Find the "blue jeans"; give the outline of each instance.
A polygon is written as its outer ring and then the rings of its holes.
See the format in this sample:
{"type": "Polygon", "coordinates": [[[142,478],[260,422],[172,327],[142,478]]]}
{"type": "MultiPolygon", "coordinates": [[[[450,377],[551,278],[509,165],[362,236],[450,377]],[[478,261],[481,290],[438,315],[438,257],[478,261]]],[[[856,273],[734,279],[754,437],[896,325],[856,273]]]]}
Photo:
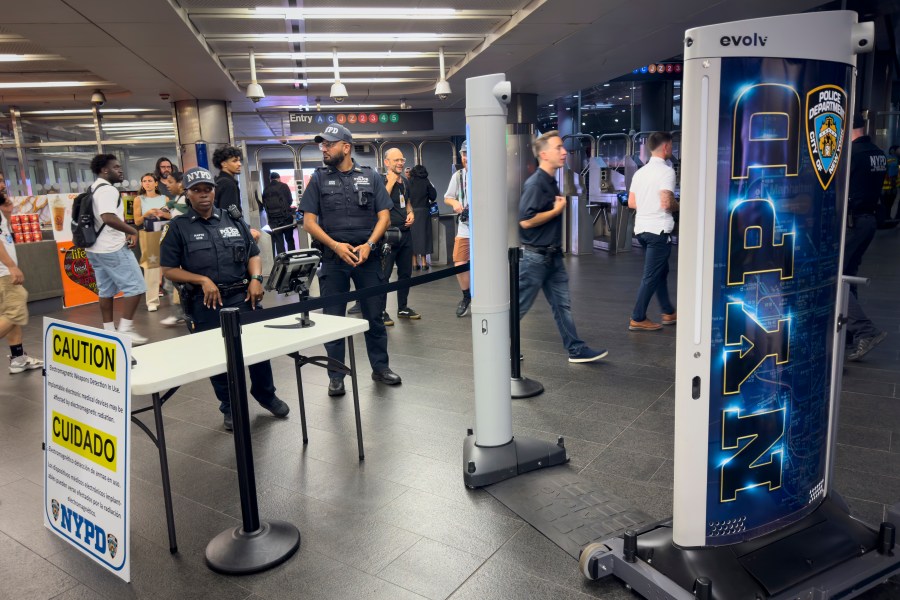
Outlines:
{"type": "Polygon", "coordinates": [[[656,294],[663,314],[675,314],[675,308],[670,299],[667,284],[667,278],[669,271],[669,259],[671,252],[670,236],[666,234],[660,235],[647,232],[639,233],[637,237],[645,251],[645,259],[643,275],[635,306],[632,315],[632,320],[639,322],[645,320],[648,306],[652,296],[656,294]]]}
{"type": "Polygon", "coordinates": [[[525,248],[519,271],[519,303],[520,319],[524,317],[533,304],[539,290],[543,289],[544,294],[552,309],[553,315],[564,345],[571,357],[577,355],[586,345],[578,336],[572,315],[567,273],[564,266],[561,254],[557,252],[549,255],[543,255],[525,248]]]}

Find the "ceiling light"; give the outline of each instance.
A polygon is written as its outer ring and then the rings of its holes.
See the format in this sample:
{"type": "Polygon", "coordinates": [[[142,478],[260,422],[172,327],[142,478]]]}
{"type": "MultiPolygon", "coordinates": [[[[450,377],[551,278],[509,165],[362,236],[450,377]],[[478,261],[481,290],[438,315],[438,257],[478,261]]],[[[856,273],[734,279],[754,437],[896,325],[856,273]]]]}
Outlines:
{"type": "Polygon", "coordinates": [[[58,55],[44,54],[0,54],[0,62],[25,62],[51,60],[65,60],[62,56],[58,55]]]}
{"type": "Polygon", "coordinates": [[[261,99],[265,98],[265,94],[261,86],[258,84],[256,76],[256,68],[255,57],[253,48],[251,48],[249,52],[249,56],[251,75],[251,82],[247,87],[246,96],[255,103],[258,103],[261,99]]]}
{"type": "MultiPolygon", "coordinates": [[[[396,65],[398,66],[354,66],[341,68],[345,72],[364,73],[381,72],[398,72],[421,71],[433,71],[433,67],[422,66],[418,66],[396,65]]],[[[259,69],[259,73],[296,73],[300,74],[311,73],[331,73],[333,69],[331,67],[324,66],[320,67],[276,67],[259,69]]]]}
{"type": "Polygon", "coordinates": [[[255,12],[259,15],[268,15],[281,16],[287,19],[303,20],[308,19],[383,19],[406,18],[420,18],[443,19],[453,18],[457,11],[452,8],[397,8],[359,7],[352,10],[338,11],[332,8],[290,8],[268,7],[256,7],[255,12]]]}
{"type": "Polygon", "coordinates": [[[439,70],[440,78],[435,89],[435,95],[437,95],[440,100],[445,100],[452,92],[449,84],[446,80],[445,76],[444,47],[439,47],[439,70]]]}
{"type": "Polygon", "coordinates": [[[483,41],[484,35],[473,35],[422,33],[341,33],[322,33],[314,34],[308,33],[298,34],[226,34],[209,34],[205,36],[208,41],[221,42],[244,42],[248,41],[277,43],[292,42],[298,43],[307,42],[332,42],[338,38],[342,43],[365,42],[430,42],[443,40],[452,41],[483,41]]]}
{"type": "MultiPolygon", "coordinates": [[[[94,111],[90,109],[65,109],[61,110],[48,110],[26,111],[21,111],[21,115],[25,116],[32,115],[53,115],[76,114],[90,114],[94,111]]],[[[128,108],[120,109],[110,108],[103,111],[105,116],[110,114],[108,113],[127,113],[150,112],[156,112],[156,109],[138,108],[128,108]]]]}
{"type": "MultiPolygon", "coordinates": [[[[414,82],[433,81],[432,79],[424,78],[383,77],[382,77],[352,77],[348,78],[342,78],[339,82],[348,83],[405,83],[414,82]]],[[[307,78],[302,80],[296,79],[268,79],[260,80],[262,83],[271,84],[293,85],[299,83],[304,85],[309,84],[329,84],[337,81],[331,78],[307,78]]]]}
{"type": "Polygon", "coordinates": [[[44,88],[67,87],[86,87],[109,86],[114,84],[107,82],[94,82],[72,81],[42,81],[38,82],[0,82],[0,89],[31,88],[44,88]]]}
{"type": "MultiPolygon", "coordinates": [[[[379,60],[390,59],[404,59],[430,57],[438,56],[436,52],[396,52],[388,50],[384,52],[340,52],[338,57],[346,59],[375,59],[379,60]]],[[[269,52],[265,53],[257,53],[256,57],[268,60],[293,60],[302,61],[319,59],[323,60],[332,58],[332,52],[269,52]]],[[[243,55],[220,53],[219,57],[225,59],[233,58],[234,59],[243,58],[243,55]]],[[[460,55],[465,53],[454,53],[460,55]]]]}

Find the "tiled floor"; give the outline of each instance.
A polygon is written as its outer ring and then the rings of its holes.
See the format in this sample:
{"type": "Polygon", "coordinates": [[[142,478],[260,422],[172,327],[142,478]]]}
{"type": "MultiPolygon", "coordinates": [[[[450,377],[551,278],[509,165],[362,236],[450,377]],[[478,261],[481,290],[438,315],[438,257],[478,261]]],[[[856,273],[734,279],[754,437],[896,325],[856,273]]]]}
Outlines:
{"type": "MultiPolygon", "coordinates": [[[[275,420],[255,405],[250,406],[261,517],[293,521],[303,533],[301,551],[286,564],[263,574],[245,577],[222,577],[207,569],[202,558],[206,543],[217,533],[239,523],[240,515],[232,436],[224,432],[208,381],[183,387],[165,408],[180,553],[169,555],[156,450],[142,433],[135,430],[132,471],[132,583],[126,585],[50,534],[42,525],[42,385],[39,371],[0,377],[0,597],[21,599],[178,598],[444,599],[627,598],[635,597],[617,581],[586,582],[571,558],[483,491],[468,491],[462,484],[461,448],[466,428],[473,426],[471,320],[453,315],[459,293],[452,278],[413,290],[410,303],[424,318],[418,322],[401,321],[389,329],[391,365],[405,380],[399,388],[378,387],[368,379],[367,359],[360,357],[366,461],[358,463],[351,398],[328,399],[325,373],[311,367],[305,375],[311,443],[301,444],[292,363],[287,358],[274,361],[280,395],[296,408],[286,422],[275,420]]],[[[578,331],[589,344],[610,349],[608,361],[592,365],[568,365],[546,302],[540,298],[523,323],[524,374],[543,382],[546,394],[513,403],[515,433],[554,440],[563,434],[572,459],[570,467],[657,518],[671,515],[675,328],[653,333],[629,333],[626,326],[643,259],[638,252],[612,257],[605,255],[567,259],[578,331]]],[[[898,306],[900,231],[880,232],[863,265],[863,274],[873,277],[872,287],[862,290],[863,306],[890,337],[864,360],[846,368],[835,483],[859,517],[877,524],[888,505],[900,500],[900,310],[898,306]]],[[[137,326],[156,340],[182,333],[150,325],[170,312],[165,306],[158,314],[138,313],[137,326]]],[[[58,313],[60,318],[92,325],[100,324],[95,306],[58,313]]],[[[41,319],[35,318],[26,330],[26,348],[41,354],[41,319]]],[[[900,598],[900,586],[889,583],[866,595],[870,598],[900,598]]]]}

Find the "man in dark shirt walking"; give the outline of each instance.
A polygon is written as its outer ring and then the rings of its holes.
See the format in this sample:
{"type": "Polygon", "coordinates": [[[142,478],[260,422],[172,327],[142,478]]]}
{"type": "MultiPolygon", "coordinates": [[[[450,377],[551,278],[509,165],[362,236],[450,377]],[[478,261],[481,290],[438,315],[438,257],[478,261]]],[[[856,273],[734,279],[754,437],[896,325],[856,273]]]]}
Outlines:
{"type": "Polygon", "coordinates": [[[212,159],[214,166],[220,171],[215,180],[216,189],[215,208],[227,210],[233,205],[240,211],[241,204],[239,187],[235,176],[241,173],[242,165],[242,154],[238,148],[231,146],[225,146],[214,151],[212,159]]]}
{"type": "MultiPolygon", "coordinates": [[[[853,122],[848,200],[847,228],[845,232],[843,274],[851,276],[857,275],[863,256],[874,237],[877,227],[876,215],[883,183],[887,168],[887,160],[881,149],[877,147],[865,133],[865,120],[858,114],[853,122]]],[[[852,361],[859,360],[886,338],[887,333],[879,330],[866,315],[859,304],[856,286],[851,286],[848,302],[847,343],[846,359],[852,361]]]]}
{"type": "Polygon", "coordinates": [[[565,197],[560,196],[554,173],[565,164],[566,151],[558,131],[549,131],[533,141],[533,152],[539,163],[539,168],[525,183],[519,206],[519,234],[524,250],[519,277],[519,299],[520,319],[524,317],[532,305],[539,290],[543,289],[544,294],[551,306],[556,323],[571,363],[592,362],[607,357],[607,350],[594,350],[578,337],[572,315],[567,274],[562,259],[562,216],[566,203],[565,197]]]}
{"type": "MultiPolygon", "coordinates": [[[[290,188],[280,180],[278,172],[271,171],[269,182],[263,190],[262,199],[267,216],[269,227],[274,229],[291,225],[294,221],[293,211],[291,207],[292,200],[290,188]]],[[[295,249],[294,236],[294,227],[271,233],[273,239],[276,255],[295,249]]]]}

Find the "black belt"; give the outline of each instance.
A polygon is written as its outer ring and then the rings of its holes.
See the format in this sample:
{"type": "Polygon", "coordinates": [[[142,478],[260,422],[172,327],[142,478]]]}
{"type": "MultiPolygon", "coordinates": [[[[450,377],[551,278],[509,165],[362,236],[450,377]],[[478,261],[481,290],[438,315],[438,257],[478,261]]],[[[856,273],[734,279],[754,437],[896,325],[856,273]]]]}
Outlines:
{"type": "Polygon", "coordinates": [[[560,246],[536,246],[527,244],[523,244],[523,247],[527,250],[534,252],[541,255],[552,255],[557,253],[561,253],[562,251],[560,246]]]}

